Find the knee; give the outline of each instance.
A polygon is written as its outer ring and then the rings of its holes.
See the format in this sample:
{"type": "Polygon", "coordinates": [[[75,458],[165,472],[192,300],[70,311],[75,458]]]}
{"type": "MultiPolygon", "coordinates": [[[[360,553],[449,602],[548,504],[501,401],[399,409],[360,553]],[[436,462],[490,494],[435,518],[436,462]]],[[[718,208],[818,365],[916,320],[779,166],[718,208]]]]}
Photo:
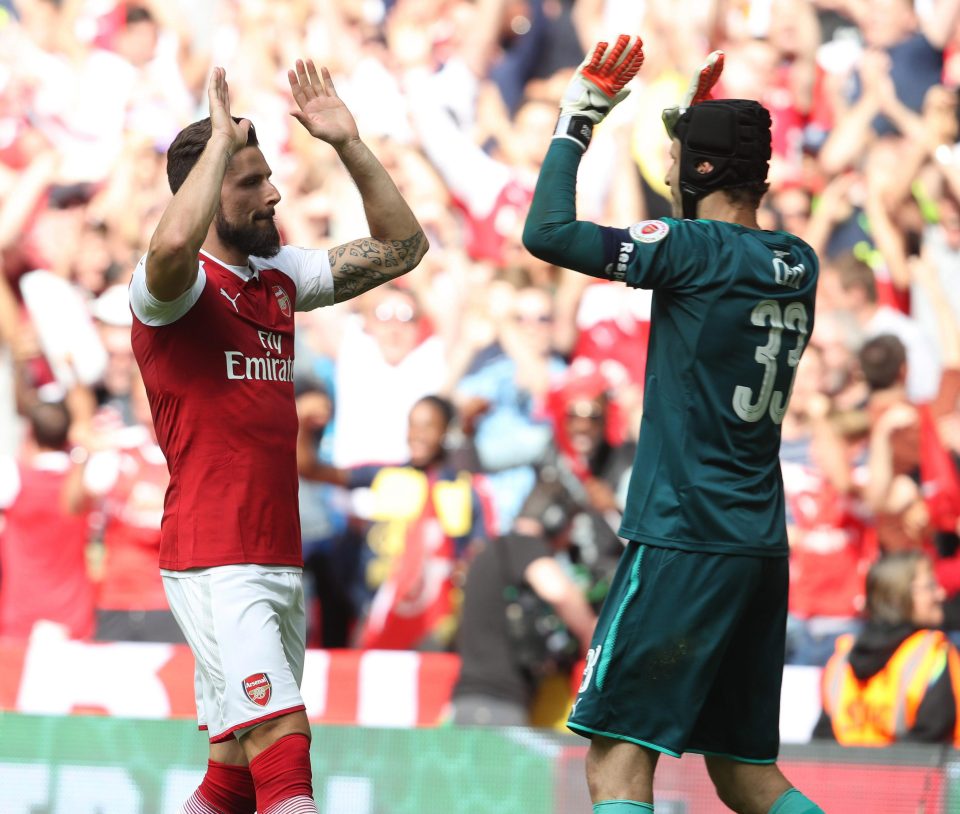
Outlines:
{"type": "Polygon", "coordinates": [[[592,739],[586,762],[588,788],[593,802],[617,799],[644,802],[652,801],[652,782],[658,754],[632,743],[596,736],[592,739]]]}
{"type": "Polygon", "coordinates": [[[716,793],[721,802],[730,809],[738,814],[747,814],[750,810],[748,807],[748,801],[736,782],[731,782],[729,778],[725,778],[719,781],[714,777],[714,785],[716,793]]]}
{"type": "Polygon", "coordinates": [[[306,737],[308,742],[311,740],[311,732],[308,720],[305,713],[301,711],[281,716],[261,723],[243,735],[241,739],[241,744],[248,760],[250,760],[286,736],[300,734],[306,737]]]}
{"type": "Polygon", "coordinates": [[[767,814],[771,806],[782,793],[790,788],[789,783],[775,764],[763,765],[741,763],[721,758],[708,758],[706,762],[709,774],[719,798],[726,806],[738,814],[767,814]]]}

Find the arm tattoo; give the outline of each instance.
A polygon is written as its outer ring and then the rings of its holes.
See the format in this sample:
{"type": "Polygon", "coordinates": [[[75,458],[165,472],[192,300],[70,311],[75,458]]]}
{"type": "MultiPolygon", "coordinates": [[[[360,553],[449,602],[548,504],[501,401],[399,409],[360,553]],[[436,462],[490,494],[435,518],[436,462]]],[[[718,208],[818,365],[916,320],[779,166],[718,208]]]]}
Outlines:
{"type": "Polygon", "coordinates": [[[405,240],[383,241],[368,237],[344,244],[329,251],[334,284],[335,303],[350,299],[411,270],[419,263],[425,248],[425,237],[421,230],[405,240]]]}

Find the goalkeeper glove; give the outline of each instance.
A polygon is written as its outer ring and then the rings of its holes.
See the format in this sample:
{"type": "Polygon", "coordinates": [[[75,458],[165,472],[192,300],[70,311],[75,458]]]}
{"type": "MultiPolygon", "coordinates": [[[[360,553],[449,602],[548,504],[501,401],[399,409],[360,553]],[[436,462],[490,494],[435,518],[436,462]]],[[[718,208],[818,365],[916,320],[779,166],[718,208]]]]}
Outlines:
{"type": "Polygon", "coordinates": [[[619,35],[612,49],[606,41],[598,43],[593,52],[577,69],[566,90],[560,104],[560,117],[553,137],[573,139],[584,151],[589,144],[593,126],[601,122],[614,106],[623,100],[630,92],[624,87],[638,72],[644,60],[641,40],[638,36],[619,35]]]}
{"type": "Polygon", "coordinates": [[[680,116],[691,106],[711,98],[711,90],[719,79],[723,69],[724,61],[724,52],[717,50],[710,53],[691,80],[682,102],[680,106],[667,108],[662,113],[662,119],[670,137],[675,138],[675,125],[680,116]]]}

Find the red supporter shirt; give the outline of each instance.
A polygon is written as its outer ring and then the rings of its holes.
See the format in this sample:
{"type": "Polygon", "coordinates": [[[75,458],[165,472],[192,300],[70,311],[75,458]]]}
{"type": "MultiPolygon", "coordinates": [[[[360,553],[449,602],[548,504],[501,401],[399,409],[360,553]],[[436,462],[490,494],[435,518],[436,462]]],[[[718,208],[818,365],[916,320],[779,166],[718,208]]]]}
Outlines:
{"type": "Polygon", "coordinates": [[[103,538],[105,550],[105,567],[98,594],[97,607],[106,610],[136,611],[168,610],[168,605],[157,563],[161,534],[161,519],[169,476],[165,461],[159,448],[145,441],[139,445],[97,454],[87,466],[87,475],[99,469],[105,484],[96,483],[93,488],[107,486],[103,509],[106,516],[103,538]]]}
{"type": "Polygon", "coordinates": [[[171,471],[161,526],[160,567],[175,570],[233,564],[302,565],[296,459],[297,419],[293,388],[294,312],[333,303],[333,283],[327,253],[286,246],[272,259],[251,257],[247,267],[230,266],[201,251],[197,283],[176,301],[166,303],[155,300],[146,288],[145,257],[139,263],[129,290],[134,320],[131,343],[146,385],[158,441],[171,471]]]}
{"type": "Polygon", "coordinates": [[[815,466],[784,462],[782,467],[785,491],[796,536],[791,542],[789,607],[791,613],[801,618],[824,616],[853,618],[861,611],[864,601],[866,572],[874,554],[868,541],[866,519],[850,496],[839,493],[815,466]]]}
{"type": "Polygon", "coordinates": [[[88,536],[88,517],[85,513],[72,515],[59,508],[70,465],[67,453],[47,452],[37,456],[31,466],[17,466],[15,494],[5,511],[5,524],[0,542],[0,569],[3,573],[0,591],[0,635],[22,638],[28,638],[36,621],[48,620],[65,626],[71,639],[92,636],[94,623],[94,589],[87,572],[85,553],[88,536]]]}

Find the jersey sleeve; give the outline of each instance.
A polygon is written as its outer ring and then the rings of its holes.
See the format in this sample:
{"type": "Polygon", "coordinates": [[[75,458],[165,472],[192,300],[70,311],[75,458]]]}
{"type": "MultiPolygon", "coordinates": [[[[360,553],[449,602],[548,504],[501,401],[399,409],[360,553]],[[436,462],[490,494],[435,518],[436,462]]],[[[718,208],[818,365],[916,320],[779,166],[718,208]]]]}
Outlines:
{"type": "Polygon", "coordinates": [[[612,279],[639,288],[681,290],[694,282],[708,239],[702,227],[695,222],[670,219],[642,221],[626,229],[608,227],[576,219],[576,185],[582,150],[570,140],[553,139],[544,160],[524,228],[523,243],[530,253],[547,262],[603,279],[612,279]]]}
{"type": "Polygon", "coordinates": [[[622,281],[632,287],[656,290],[667,290],[677,292],[694,288],[712,269],[710,262],[710,241],[695,222],[666,218],[639,222],[626,229],[605,228],[603,232],[605,261],[611,278],[622,281]]]}
{"type": "Polygon", "coordinates": [[[288,245],[283,247],[277,256],[257,263],[265,267],[269,266],[277,268],[292,279],[296,288],[295,311],[307,311],[334,304],[334,287],[328,252],[324,249],[307,249],[288,245]]]}
{"type": "Polygon", "coordinates": [[[145,325],[156,327],[171,324],[185,315],[198,301],[206,283],[206,276],[202,261],[199,262],[198,275],[192,287],[172,301],[160,301],[148,291],[146,276],[146,254],[140,260],[134,272],[129,289],[129,301],[134,314],[145,325]]]}
{"type": "Polygon", "coordinates": [[[0,512],[10,507],[20,490],[21,482],[19,471],[16,461],[11,455],[0,455],[0,512]]]}

